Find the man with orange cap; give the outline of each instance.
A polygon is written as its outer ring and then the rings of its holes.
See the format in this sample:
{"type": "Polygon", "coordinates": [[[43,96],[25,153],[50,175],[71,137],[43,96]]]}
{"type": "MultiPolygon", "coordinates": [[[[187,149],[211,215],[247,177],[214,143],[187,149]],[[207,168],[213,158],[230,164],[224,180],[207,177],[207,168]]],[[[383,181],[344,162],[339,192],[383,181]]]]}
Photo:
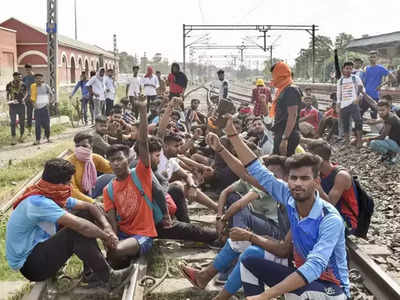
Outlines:
{"type": "Polygon", "coordinates": [[[293,83],[290,67],[283,62],[279,62],[271,67],[272,78],[271,85],[277,89],[269,114],[271,118],[274,118],[274,123],[272,130],[274,133],[274,145],[273,154],[277,154],[289,156],[293,155],[300,141],[299,124],[299,111],[301,103],[301,96],[299,90],[291,84],[293,83]]]}
{"type": "Polygon", "coordinates": [[[255,116],[266,115],[268,112],[267,107],[267,103],[272,101],[271,100],[271,93],[268,87],[265,86],[264,83],[263,79],[259,78],[261,79],[257,79],[256,83],[256,87],[252,91],[252,103],[254,103],[254,108],[253,112],[255,116]],[[263,100],[261,99],[260,95],[265,95],[265,102],[260,100],[263,100]]]}

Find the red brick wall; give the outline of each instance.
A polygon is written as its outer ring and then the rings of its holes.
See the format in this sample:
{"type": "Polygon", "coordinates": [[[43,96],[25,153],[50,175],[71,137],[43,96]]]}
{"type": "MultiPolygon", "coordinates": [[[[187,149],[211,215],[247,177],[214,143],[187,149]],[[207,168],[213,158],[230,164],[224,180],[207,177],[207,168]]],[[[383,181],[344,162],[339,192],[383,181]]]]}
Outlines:
{"type": "Polygon", "coordinates": [[[12,80],[12,73],[17,70],[17,61],[16,38],[16,33],[12,31],[2,28],[0,28],[0,89],[4,89],[7,83],[12,80]]]}

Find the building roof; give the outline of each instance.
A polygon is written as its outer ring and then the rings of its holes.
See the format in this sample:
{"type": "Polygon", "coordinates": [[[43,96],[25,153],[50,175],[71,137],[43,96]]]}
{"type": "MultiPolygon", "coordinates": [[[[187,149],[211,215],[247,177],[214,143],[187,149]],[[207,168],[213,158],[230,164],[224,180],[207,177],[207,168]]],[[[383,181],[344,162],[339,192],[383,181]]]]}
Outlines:
{"type": "Polygon", "coordinates": [[[400,47],[400,31],[389,33],[378,35],[365,37],[359,39],[355,39],[349,42],[349,43],[346,47],[347,50],[359,52],[367,52],[384,48],[395,48],[400,47]]]}
{"type": "MultiPolygon", "coordinates": [[[[114,55],[113,52],[104,50],[104,49],[96,45],[93,45],[79,41],[63,35],[59,34],[58,35],[58,43],[64,46],[70,47],[76,49],[89,52],[96,54],[103,54],[103,56],[109,58],[114,59],[114,55]]],[[[47,33],[43,28],[23,22],[15,18],[11,18],[27,26],[32,28],[37,31],[47,36],[47,33]]],[[[117,55],[117,60],[119,59],[117,55]]]]}

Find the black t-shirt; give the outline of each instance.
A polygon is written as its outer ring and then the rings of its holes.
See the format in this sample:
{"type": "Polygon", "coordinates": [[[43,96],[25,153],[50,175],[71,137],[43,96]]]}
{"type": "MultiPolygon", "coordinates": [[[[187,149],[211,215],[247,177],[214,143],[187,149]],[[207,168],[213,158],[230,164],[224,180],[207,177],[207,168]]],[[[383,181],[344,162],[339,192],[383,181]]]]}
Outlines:
{"type": "Polygon", "coordinates": [[[389,138],[395,141],[400,145],[400,118],[396,115],[392,113],[389,113],[389,115],[387,119],[385,120],[385,124],[391,125],[391,128],[389,134],[389,138]]]}
{"type": "Polygon", "coordinates": [[[298,130],[299,113],[301,106],[301,95],[297,87],[289,86],[283,90],[280,95],[277,104],[274,124],[272,128],[275,134],[281,135],[284,132],[288,118],[288,107],[293,106],[298,106],[298,112],[295,126],[293,130],[298,130]]]}

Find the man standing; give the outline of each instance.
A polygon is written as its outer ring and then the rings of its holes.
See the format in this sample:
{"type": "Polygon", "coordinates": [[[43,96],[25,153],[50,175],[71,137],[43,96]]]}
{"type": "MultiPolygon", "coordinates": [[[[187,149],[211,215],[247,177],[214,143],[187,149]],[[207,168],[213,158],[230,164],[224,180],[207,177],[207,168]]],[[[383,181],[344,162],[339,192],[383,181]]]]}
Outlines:
{"type": "Polygon", "coordinates": [[[32,122],[33,108],[33,104],[31,100],[31,86],[35,81],[35,77],[32,71],[32,66],[28,64],[25,65],[25,70],[27,75],[23,77],[23,82],[25,86],[27,89],[27,95],[25,100],[26,108],[26,117],[27,123],[28,135],[32,135],[32,122]]]}
{"type": "Polygon", "coordinates": [[[171,99],[174,97],[180,97],[183,95],[185,90],[187,86],[188,80],[186,76],[183,72],[180,71],[180,67],[178,63],[173,63],[171,66],[171,72],[168,76],[167,83],[168,85],[170,90],[169,99],[171,99]]]}
{"type": "Polygon", "coordinates": [[[105,92],[105,103],[106,107],[105,112],[106,116],[109,116],[111,112],[113,106],[116,93],[116,86],[115,81],[113,75],[113,69],[108,69],[104,80],[105,92]]]}
{"type": "Polygon", "coordinates": [[[41,138],[41,128],[44,128],[45,135],[48,143],[50,143],[50,123],[49,106],[52,95],[51,89],[48,85],[43,82],[43,74],[35,74],[35,82],[31,86],[31,98],[34,108],[35,126],[35,130],[36,140],[33,145],[39,145],[41,138]]]}
{"type": "MultiPolygon", "coordinates": [[[[366,92],[370,97],[377,101],[379,100],[379,89],[387,82],[381,82],[385,76],[389,76],[390,81],[396,82],[395,76],[391,73],[389,73],[387,69],[381,65],[377,65],[377,51],[371,51],[369,54],[370,65],[366,67],[366,69],[363,80],[364,80],[366,92]]],[[[376,119],[377,117],[377,113],[376,109],[369,105],[365,98],[361,103],[360,108],[361,106],[361,116],[363,116],[366,111],[371,107],[371,118],[376,119]]]]}
{"type": "Polygon", "coordinates": [[[264,85],[264,83],[263,79],[257,79],[256,83],[256,87],[252,91],[252,103],[254,103],[254,107],[253,112],[256,117],[259,116],[263,116],[268,114],[268,107],[267,109],[268,102],[271,102],[271,94],[269,88],[264,85]],[[263,102],[260,96],[265,94],[265,99],[263,102]]]}
{"type": "Polygon", "coordinates": [[[101,115],[103,111],[104,108],[105,98],[104,79],[105,69],[101,68],[97,71],[96,75],[90,78],[86,85],[88,87],[90,96],[93,100],[94,108],[94,114],[95,118],[99,115],[101,115]]]}
{"type": "Polygon", "coordinates": [[[145,95],[147,99],[147,112],[149,111],[150,103],[156,99],[157,95],[157,89],[159,86],[158,78],[153,74],[153,68],[150,66],[147,67],[147,72],[144,77],[141,81],[141,86],[145,95]]]}
{"type": "Polygon", "coordinates": [[[286,156],[290,156],[294,154],[296,148],[300,141],[299,124],[299,113],[301,102],[301,96],[299,90],[295,87],[292,86],[293,80],[292,82],[291,70],[288,65],[283,62],[278,62],[271,68],[272,76],[272,85],[277,88],[277,91],[270,110],[270,117],[274,118],[274,123],[272,130],[274,133],[274,145],[273,154],[278,154],[286,156]]]}
{"type": "Polygon", "coordinates": [[[359,105],[360,99],[360,95],[364,89],[361,79],[357,76],[352,74],[353,62],[345,62],[342,69],[342,78],[339,79],[337,83],[337,108],[340,119],[340,126],[342,126],[343,134],[346,143],[348,144],[350,141],[351,120],[354,120],[355,124],[355,130],[357,147],[361,147],[362,122],[359,105]]]}
{"type": "Polygon", "coordinates": [[[135,114],[135,117],[137,120],[138,116],[138,111],[135,106],[135,102],[138,101],[140,93],[141,93],[141,80],[138,76],[139,66],[133,66],[132,71],[133,69],[133,77],[129,79],[128,85],[126,87],[126,96],[129,97],[129,101],[131,105],[132,112],[136,113],[135,114]]]}
{"type": "Polygon", "coordinates": [[[219,83],[219,100],[223,99],[227,99],[228,95],[228,91],[229,85],[228,81],[224,78],[224,70],[221,69],[217,71],[217,75],[220,82],[219,83]]]}
{"type": "Polygon", "coordinates": [[[17,126],[16,118],[18,114],[19,125],[20,129],[20,137],[19,142],[23,142],[24,129],[25,125],[25,106],[24,99],[26,99],[27,89],[21,79],[21,74],[17,72],[13,72],[13,81],[7,84],[6,88],[7,96],[7,102],[9,106],[11,133],[12,138],[11,145],[16,145],[16,124],[17,126]]]}
{"type": "Polygon", "coordinates": [[[161,77],[161,73],[160,71],[156,71],[156,77],[158,78],[159,84],[159,88],[157,88],[157,95],[160,97],[162,97],[164,94],[166,90],[166,84],[165,80],[161,77]]]}
{"type": "Polygon", "coordinates": [[[86,125],[88,124],[87,117],[87,109],[89,103],[89,108],[91,116],[91,121],[92,125],[94,122],[94,118],[93,113],[94,115],[93,109],[93,105],[91,101],[90,102],[90,97],[88,88],[86,85],[88,81],[86,77],[86,72],[82,72],[81,74],[80,81],[78,81],[73,90],[69,98],[72,99],[72,98],[78,89],[80,87],[82,96],[81,101],[81,109],[85,124],[86,125]]]}

